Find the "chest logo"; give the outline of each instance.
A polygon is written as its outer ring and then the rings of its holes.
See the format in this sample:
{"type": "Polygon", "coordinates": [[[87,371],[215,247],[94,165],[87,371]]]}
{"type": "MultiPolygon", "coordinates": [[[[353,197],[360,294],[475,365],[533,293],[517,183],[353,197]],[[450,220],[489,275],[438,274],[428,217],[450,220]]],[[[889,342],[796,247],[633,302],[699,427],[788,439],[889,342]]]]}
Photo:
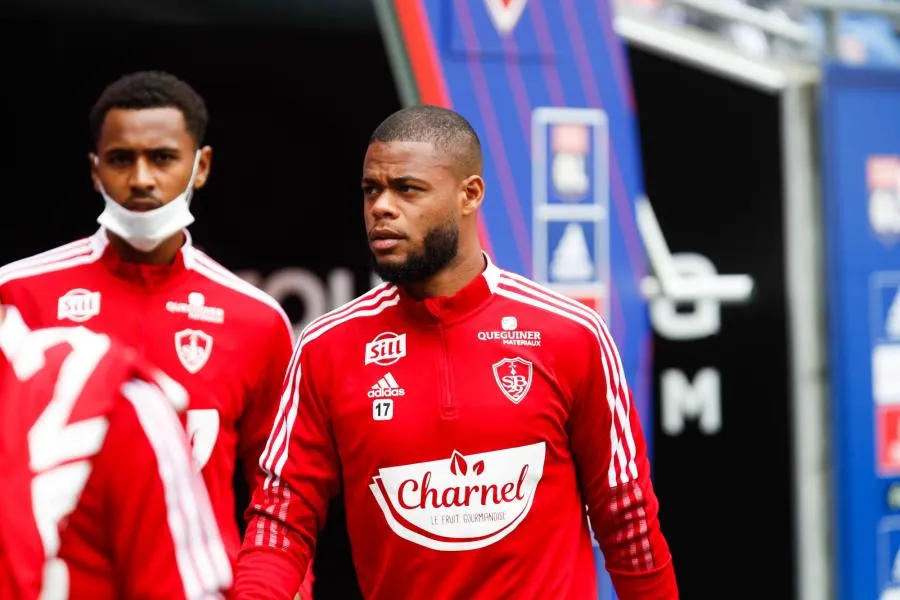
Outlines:
{"type": "Polygon", "coordinates": [[[372,341],[366,344],[365,349],[365,365],[372,364],[383,366],[393,365],[406,355],[407,344],[406,343],[406,333],[400,334],[390,332],[384,332],[375,337],[372,341]]]}
{"type": "Polygon", "coordinates": [[[545,441],[530,445],[466,455],[453,451],[448,458],[379,469],[369,486],[391,530],[405,540],[437,551],[465,551],[488,547],[514,531],[530,512],[543,471],[546,453],[545,441]]]}
{"type": "Polygon", "coordinates": [[[401,387],[391,373],[388,373],[380,378],[376,383],[372,385],[368,393],[369,398],[379,398],[400,397],[405,396],[405,389],[401,387]]]}
{"type": "Polygon", "coordinates": [[[171,301],[166,302],[166,310],[171,313],[187,315],[188,319],[218,324],[224,323],[224,309],[206,305],[204,294],[197,292],[191,292],[188,296],[188,302],[186,303],[171,301]]]}
{"type": "Polygon", "coordinates": [[[100,293],[81,288],[76,288],[67,292],[58,299],[58,320],[70,320],[77,323],[85,322],[99,314],[100,310],[101,297],[100,293]]]}
{"type": "Polygon", "coordinates": [[[505,396],[514,404],[518,404],[524,399],[531,387],[533,371],[532,363],[519,357],[504,359],[492,365],[493,373],[497,384],[505,396]]]}
{"type": "Polygon", "coordinates": [[[189,373],[195,374],[201,370],[208,361],[213,347],[213,337],[201,330],[187,329],[175,333],[175,347],[177,355],[181,363],[189,373]]]}
{"type": "Polygon", "coordinates": [[[501,341],[503,345],[526,346],[532,346],[536,347],[541,345],[541,331],[527,331],[518,329],[518,322],[515,316],[504,316],[501,320],[501,330],[485,331],[479,331],[476,337],[481,341],[501,341]]]}

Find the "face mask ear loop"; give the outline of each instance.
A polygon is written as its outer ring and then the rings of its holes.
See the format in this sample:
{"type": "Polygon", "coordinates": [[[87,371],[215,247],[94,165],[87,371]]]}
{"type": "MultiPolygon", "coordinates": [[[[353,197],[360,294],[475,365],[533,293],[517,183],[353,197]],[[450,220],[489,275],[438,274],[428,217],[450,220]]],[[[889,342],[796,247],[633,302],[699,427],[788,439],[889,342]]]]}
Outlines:
{"type": "Polygon", "coordinates": [[[185,196],[185,201],[189,208],[194,192],[194,186],[198,173],[198,169],[202,154],[200,148],[195,152],[195,157],[191,175],[187,186],[184,192],[185,196]]]}
{"type": "MultiPolygon", "coordinates": [[[[108,201],[113,201],[109,196],[105,189],[98,175],[95,181],[99,189],[99,192],[104,199],[108,201]]],[[[93,162],[95,167],[99,166],[99,156],[95,154],[93,156],[93,162]]]]}

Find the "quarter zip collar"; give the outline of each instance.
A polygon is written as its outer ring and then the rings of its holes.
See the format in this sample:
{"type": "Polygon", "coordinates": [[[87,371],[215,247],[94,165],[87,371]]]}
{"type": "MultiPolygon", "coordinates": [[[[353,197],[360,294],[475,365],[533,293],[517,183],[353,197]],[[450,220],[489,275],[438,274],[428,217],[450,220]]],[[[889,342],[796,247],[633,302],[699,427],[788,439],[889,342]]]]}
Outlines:
{"type": "Polygon", "coordinates": [[[146,289],[157,289],[163,287],[186,271],[185,256],[193,251],[192,240],[189,232],[184,229],[185,241],[171,265],[152,265],[124,261],[109,242],[106,229],[102,226],[94,235],[94,243],[103,249],[100,261],[109,272],[116,277],[138,287],[146,289]]]}
{"type": "Polygon", "coordinates": [[[482,252],[485,262],[485,268],[480,275],[476,277],[453,296],[444,296],[417,300],[411,296],[401,287],[399,288],[400,306],[412,316],[427,322],[432,322],[438,321],[446,325],[462,320],[483,308],[493,297],[501,271],[492,262],[487,254],[482,252]]]}

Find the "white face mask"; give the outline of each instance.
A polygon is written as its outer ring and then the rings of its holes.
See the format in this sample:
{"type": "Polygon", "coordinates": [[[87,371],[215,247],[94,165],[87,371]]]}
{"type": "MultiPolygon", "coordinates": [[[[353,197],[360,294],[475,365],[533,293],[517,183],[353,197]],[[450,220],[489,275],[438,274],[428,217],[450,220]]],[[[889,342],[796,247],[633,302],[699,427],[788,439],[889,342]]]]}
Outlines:
{"type": "MultiPolygon", "coordinates": [[[[105,208],[97,220],[99,224],[120,237],[137,250],[143,252],[150,252],[174,234],[192,223],[194,218],[190,211],[189,206],[193,191],[201,154],[199,149],[196,154],[190,179],[184,192],[168,203],[158,208],[149,211],[139,212],[126,209],[111,198],[98,180],[99,190],[105,201],[105,208]]],[[[97,156],[93,162],[98,163],[97,156]]]]}

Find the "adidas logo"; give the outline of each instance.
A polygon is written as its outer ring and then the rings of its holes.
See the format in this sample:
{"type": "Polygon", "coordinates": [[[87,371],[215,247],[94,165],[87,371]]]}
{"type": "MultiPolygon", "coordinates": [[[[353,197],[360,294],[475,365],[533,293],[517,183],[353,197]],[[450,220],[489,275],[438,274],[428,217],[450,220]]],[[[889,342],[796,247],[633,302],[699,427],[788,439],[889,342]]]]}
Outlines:
{"type": "Polygon", "coordinates": [[[387,373],[376,382],[371,388],[368,393],[368,398],[378,398],[401,397],[405,395],[405,389],[399,386],[399,385],[391,373],[387,373]]]}

